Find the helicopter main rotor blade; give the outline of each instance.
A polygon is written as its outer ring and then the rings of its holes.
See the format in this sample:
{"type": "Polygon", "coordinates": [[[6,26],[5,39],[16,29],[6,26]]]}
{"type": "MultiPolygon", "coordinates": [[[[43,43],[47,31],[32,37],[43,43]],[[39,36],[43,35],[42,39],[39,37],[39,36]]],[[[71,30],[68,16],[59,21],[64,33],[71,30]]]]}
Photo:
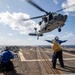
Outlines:
{"type": "Polygon", "coordinates": [[[34,2],[30,0],[27,0],[27,2],[39,9],[41,11],[47,13],[45,14],[49,13],[46,11],[34,2]]]}
{"type": "Polygon", "coordinates": [[[69,8],[75,6],[75,4],[68,6],[57,11],[55,12],[60,12],[61,11],[69,8]]]}
{"type": "Polygon", "coordinates": [[[31,20],[32,19],[37,19],[47,15],[40,15],[42,16],[38,16],[27,19],[23,19],[23,21],[31,20]]]}

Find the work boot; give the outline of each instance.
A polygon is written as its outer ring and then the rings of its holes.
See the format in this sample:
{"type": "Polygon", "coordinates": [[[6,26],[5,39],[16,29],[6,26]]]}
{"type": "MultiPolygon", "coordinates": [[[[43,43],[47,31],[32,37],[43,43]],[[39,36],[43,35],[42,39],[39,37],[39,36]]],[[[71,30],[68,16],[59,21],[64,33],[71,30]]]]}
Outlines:
{"type": "Polygon", "coordinates": [[[64,66],[60,66],[63,68],[64,68],[64,66]]]}
{"type": "Polygon", "coordinates": [[[57,68],[55,67],[51,67],[55,69],[57,68]]]}

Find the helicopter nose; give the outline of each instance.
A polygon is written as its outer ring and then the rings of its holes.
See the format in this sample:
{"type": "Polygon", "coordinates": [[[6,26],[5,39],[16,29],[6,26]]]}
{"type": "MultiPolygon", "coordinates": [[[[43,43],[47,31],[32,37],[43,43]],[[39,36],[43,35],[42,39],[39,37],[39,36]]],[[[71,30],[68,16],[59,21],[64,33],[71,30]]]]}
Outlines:
{"type": "Polygon", "coordinates": [[[67,19],[67,15],[65,15],[66,20],[67,19]]]}
{"type": "Polygon", "coordinates": [[[64,15],[64,21],[66,21],[68,16],[66,15],[64,15]]]}

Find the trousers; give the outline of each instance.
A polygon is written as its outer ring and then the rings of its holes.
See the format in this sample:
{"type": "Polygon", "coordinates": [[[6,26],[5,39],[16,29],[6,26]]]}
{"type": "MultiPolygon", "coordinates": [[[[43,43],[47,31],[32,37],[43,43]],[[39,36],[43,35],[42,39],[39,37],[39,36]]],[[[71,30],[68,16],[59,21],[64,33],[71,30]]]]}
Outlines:
{"type": "Polygon", "coordinates": [[[14,69],[14,66],[12,62],[10,61],[6,63],[2,62],[1,63],[3,71],[10,71],[14,69]]]}
{"type": "Polygon", "coordinates": [[[54,52],[52,56],[52,60],[53,68],[56,68],[56,64],[58,58],[59,60],[60,66],[63,67],[64,67],[63,59],[62,50],[60,51],[54,52]]]}

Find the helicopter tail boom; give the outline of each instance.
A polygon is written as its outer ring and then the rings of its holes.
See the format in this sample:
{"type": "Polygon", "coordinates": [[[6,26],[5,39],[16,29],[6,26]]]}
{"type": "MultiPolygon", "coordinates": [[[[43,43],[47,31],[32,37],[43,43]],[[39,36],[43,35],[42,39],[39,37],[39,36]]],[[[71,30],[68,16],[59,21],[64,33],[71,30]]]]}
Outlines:
{"type": "Polygon", "coordinates": [[[39,34],[33,33],[29,33],[30,36],[43,36],[43,34],[39,34]]]}

